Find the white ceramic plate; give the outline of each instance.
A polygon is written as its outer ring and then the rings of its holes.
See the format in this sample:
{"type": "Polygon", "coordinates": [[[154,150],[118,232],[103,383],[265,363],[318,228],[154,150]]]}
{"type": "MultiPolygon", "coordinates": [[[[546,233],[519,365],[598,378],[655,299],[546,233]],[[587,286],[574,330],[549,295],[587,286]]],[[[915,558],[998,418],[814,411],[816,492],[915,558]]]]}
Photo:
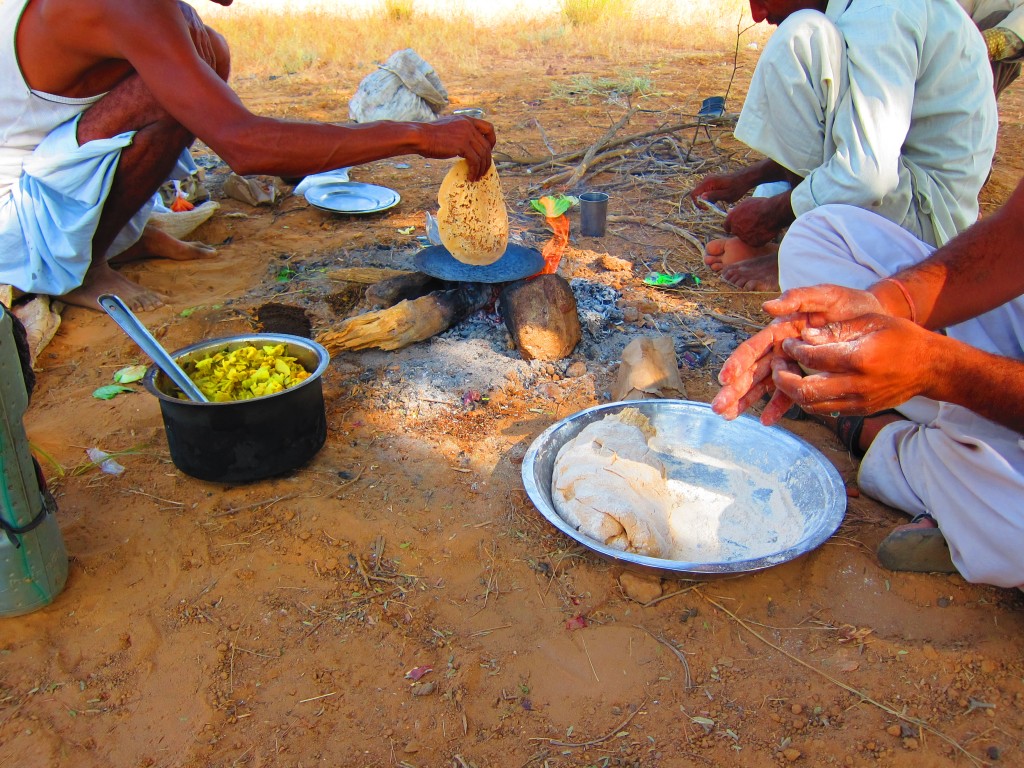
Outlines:
{"type": "Polygon", "coordinates": [[[305,197],[310,204],[324,211],[352,215],[375,213],[390,209],[397,205],[402,197],[395,191],[385,187],[357,182],[332,182],[313,186],[305,191],[305,197]]]}

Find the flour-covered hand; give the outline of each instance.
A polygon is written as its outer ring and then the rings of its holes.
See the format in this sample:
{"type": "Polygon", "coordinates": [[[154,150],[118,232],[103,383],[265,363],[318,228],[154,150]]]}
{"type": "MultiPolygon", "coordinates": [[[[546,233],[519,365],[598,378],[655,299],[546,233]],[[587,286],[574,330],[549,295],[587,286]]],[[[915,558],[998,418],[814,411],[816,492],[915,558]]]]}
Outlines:
{"type": "Polygon", "coordinates": [[[773,372],[774,385],[809,413],[867,414],[897,405],[926,390],[930,373],[929,348],[936,335],[906,320],[873,314],[816,328],[807,326],[798,337],[785,339],[781,345],[784,355],[812,373],[804,376],[791,366],[776,366],[773,372]]]}

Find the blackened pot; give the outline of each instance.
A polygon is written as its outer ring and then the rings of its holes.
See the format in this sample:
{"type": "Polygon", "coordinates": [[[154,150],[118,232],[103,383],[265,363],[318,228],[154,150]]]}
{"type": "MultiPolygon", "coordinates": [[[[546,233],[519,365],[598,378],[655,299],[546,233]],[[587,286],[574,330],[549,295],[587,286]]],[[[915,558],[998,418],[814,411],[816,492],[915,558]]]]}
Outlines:
{"type": "Polygon", "coordinates": [[[241,347],[286,344],[286,354],[294,357],[310,372],[310,376],[299,384],[274,394],[246,400],[202,403],[175,398],[176,387],[158,368],[151,366],[144,379],[144,385],[159,401],[172,461],[179,470],[198,479],[224,483],[246,483],[277,476],[302,466],[314,456],[325,443],[327,431],[321,376],[330,362],[329,354],[320,344],[300,337],[283,334],[252,334],[208,340],[187,347],[171,354],[180,365],[222,350],[230,351],[241,347]]]}

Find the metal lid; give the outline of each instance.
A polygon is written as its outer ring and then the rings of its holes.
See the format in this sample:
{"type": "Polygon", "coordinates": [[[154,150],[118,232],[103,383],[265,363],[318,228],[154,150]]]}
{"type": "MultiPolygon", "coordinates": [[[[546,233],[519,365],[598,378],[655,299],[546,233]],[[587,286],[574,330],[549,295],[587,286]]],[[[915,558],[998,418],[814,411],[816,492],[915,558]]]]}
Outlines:
{"type": "Polygon", "coordinates": [[[414,261],[417,269],[426,274],[446,281],[494,283],[511,282],[537,274],[544,266],[544,259],[539,251],[519,245],[509,244],[504,254],[496,261],[489,265],[481,266],[466,264],[455,259],[447,249],[439,245],[426,248],[415,254],[414,261]]]}

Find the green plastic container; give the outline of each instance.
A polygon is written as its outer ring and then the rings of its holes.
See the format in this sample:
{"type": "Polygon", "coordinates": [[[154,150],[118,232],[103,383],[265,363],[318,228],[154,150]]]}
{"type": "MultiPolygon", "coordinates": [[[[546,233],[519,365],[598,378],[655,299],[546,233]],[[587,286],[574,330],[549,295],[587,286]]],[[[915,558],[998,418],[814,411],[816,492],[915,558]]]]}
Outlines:
{"type": "Polygon", "coordinates": [[[28,397],[15,340],[12,317],[5,311],[0,314],[0,478],[3,482],[0,514],[0,617],[21,615],[50,604],[64,587],[68,572],[68,557],[55,517],[56,508],[51,496],[42,488],[35,469],[23,423],[28,397]]]}

